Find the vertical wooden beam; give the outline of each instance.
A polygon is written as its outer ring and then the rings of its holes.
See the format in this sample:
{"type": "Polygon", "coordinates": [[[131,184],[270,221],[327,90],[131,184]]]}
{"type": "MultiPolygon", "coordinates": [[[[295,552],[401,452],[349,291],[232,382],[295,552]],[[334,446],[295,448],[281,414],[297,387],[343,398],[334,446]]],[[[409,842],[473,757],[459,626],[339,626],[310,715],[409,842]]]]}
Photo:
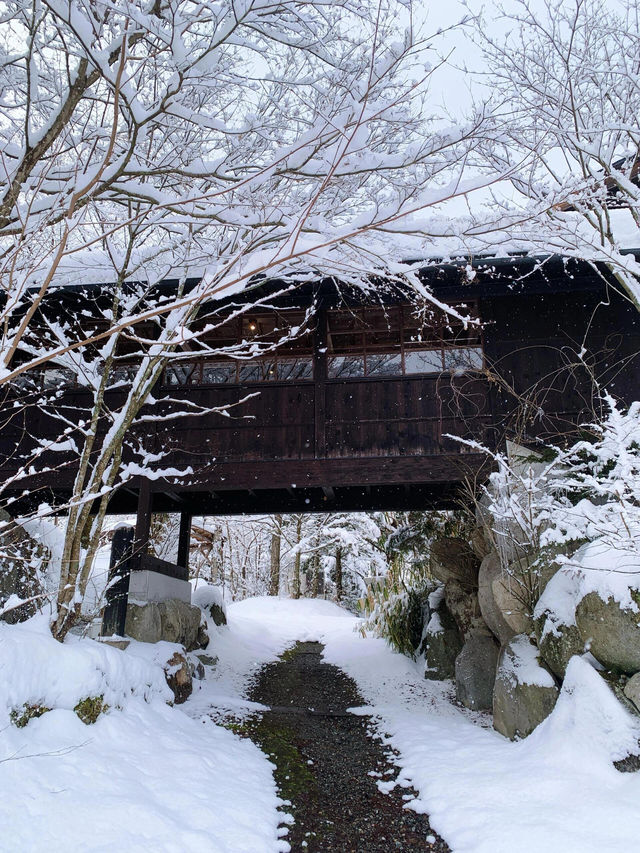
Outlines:
{"type": "Polygon", "coordinates": [[[314,337],[314,354],[313,358],[314,380],[314,421],[315,425],[314,440],[314,458],[326,458],[326,390],[327,368],[327,311],[320,307],[317,312],[316,329],[314,337]]]}
{"type": "Polygon", "coordinates": [[[177,563],[180,566],[188,570],[189,562],[189,552],[191,528],[192,517],[190,513],[184,512],[180,512],[180,523],[178,544],[177,563]]]}
{"type": "Polygon", "coordinates": [[[140,556],[147,553],[149,541],[152,515],[152,510],[153,494],[150,480],[146,478],[141,478],[139,490],[135,531],[133,567],[134,569],[140,560],[140,556]]]}
{"type": "MultiPolygon", "coordinates": [[[[478,307],[479,317],[483,325],[482,332],[482,344],[485,363],[485,368],[492,369],[496,354],[494,348],[495,328],[494,330],[495,319],[493,304],[489,299],[479,300],[478,307]]],[[[498,390],[498,382],[487,382],[487,389],[486,404],[490,421],[490,425],[482,441],[488,444],[491,449],[497,449],[501,443],[497,428],[498,422],[502,424],[503,418],[498,421],[498,415],[503,416],[503,412],[499,411],[499,403],[497,399],[498,390]]]]}
{"type": "Polygon", "coordinates": [[[101,635],[106,637],[114,635],[124,636],[131,566],[131,559],[135,532],[133,527],[128,526],[117,528],[114,532],[111,548],[108,580],[109,584],[106,594],[106,604],[103,614],[101,635]]]}

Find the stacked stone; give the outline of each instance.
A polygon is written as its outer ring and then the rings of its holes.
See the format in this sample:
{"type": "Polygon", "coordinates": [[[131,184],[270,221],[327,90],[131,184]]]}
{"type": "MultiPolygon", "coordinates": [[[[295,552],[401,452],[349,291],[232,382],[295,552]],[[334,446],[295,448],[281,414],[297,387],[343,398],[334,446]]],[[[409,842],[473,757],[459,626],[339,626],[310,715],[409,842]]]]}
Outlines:
{"type": "Polygon", "coordinates": [[[492,548],[492,521],[485,511],[478,514],[478,523],[468,541],[446,537],[435,543],[431,552],[431,571],[440,586],[431,594],[421,649],[425,657],[425,678],[455,680],[456,699],[468,709],[493,712],[494,728],[509,738],[525,737],[552,712],[571,656],[590,653],[620,699],[640,714],[640,606],[625,606],[594,591],[580,598],[561,616],[554,612],[553,603],[564,595],[561,587],[569,576],[559,571],[552,552],[538,561],[537,590],[540,595],[549,585],[549,593],[531,613],[531,601],[519,593],[517,573],[512,576],[503,570],[501,556],[492,548]]]}

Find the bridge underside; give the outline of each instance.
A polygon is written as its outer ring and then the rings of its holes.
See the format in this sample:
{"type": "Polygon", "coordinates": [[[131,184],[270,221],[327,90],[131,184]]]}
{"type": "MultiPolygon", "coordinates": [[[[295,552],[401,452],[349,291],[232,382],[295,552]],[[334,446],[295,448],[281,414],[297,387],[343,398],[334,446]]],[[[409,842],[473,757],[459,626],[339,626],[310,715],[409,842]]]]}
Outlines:
{"type": "MultiPolygon", "coordinates": [[[[204,472],[176,481],[171,478],[143,479],[137,476],[115,491],[109,505],[109,512],[116,514],[134,514],[141,512],[141,500],[146,501],[150,512],[176,512],[191,516],[199,515],[252,514],[280,512],[311,512],[444,509],[456,506],[460,501],[464,487],[476,484],[489,474],[490,464],[486,455],[473,453],[392,457],[386,459],[348,458],[328,460],[291,460],[272,462],[251,462],[221,463],[204,472]]],[[[21,481],[32,505],[43,501],[63,507],[70,498],[74,471],[64,469],[57,472],[54,487],[50,475],[38,476],[21,481]]],[[[14,512],[28,499],[15,495],[14,512]]]]}

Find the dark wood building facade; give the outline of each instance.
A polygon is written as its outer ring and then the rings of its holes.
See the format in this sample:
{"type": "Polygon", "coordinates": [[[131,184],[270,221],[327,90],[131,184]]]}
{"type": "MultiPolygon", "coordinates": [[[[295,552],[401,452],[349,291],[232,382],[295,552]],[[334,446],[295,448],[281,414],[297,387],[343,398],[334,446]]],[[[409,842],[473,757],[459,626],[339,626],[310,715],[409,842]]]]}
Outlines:
{"type": "MultiPolygon", "coordinates": [[[[153,509],[195,514],[346,509],[419,508],[449,506],[463,481],[485,475],[491,467],[486,456],[467,442],[497,447],[507,436],[527,445],[539,439],[565,440],[594,419],[600,388],[630,402],[640,391],[640,317],[603,271],[572,261],[520,257],[428,265],[420,274],[440,302],[454,306],[460,317],[410,301],[402,289],[371,286],[371,298],[328,282],[306,284],[262,307],[239,312],[204,336],[209,352],[182,350],[165,371],[157,396],[156,412],[162,415],[185,400],[211,412],[172,420],[148,419],[133,428],[132,443],[159,457],[158,468],[181,470],[183,474],[152,479],[149,491],[153,509]]],[[[60,434],[60,420],[44,407],[27,404],[35,392],[24,383],[4,396],[0,437],[0,475],[7,481],[38,442],[42,446],[60,434]]],[[[41,454],[29,478],[16,483],[15,496],[28,489],[41,500],[62,501],[71,488],[76,464],[71,432],[69,448],[41,454]]],[[[71,425],[81,421],[91,398],[59,368],[52,366],[28,380],[49,391],[53,406],[71,425]]],[[[142,479],[135,475],[112,499],[113,512],[135,512],[142,479]]],[[[115,405],[129,382],[133,365],[124,352],[106,401],[115,405]]]]}

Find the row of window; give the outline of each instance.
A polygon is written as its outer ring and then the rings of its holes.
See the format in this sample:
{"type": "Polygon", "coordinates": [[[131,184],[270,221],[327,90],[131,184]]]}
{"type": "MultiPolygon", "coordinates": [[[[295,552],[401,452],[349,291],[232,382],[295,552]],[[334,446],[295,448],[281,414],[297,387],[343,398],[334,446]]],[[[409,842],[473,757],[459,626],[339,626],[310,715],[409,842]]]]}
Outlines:
{"type": "MultiPolygon", "coordinates": [[[[330,355],[327,360],[327,374],[329,379],[348,379],[366,377],[388,377],[421,374],[433,374],[451,371],[479,370],[483,365],[483,355],[481,346],[466,346],[384,352],[371,352],[343,355],[330,355]]],[[[258,359],[243,361],[192,362],[180,361],[166,367],[163,383],[171,388],[192,385],[243,384],[270,381],[304,381],[313,379],[313,359],[309,356],[258,359]]],[[[14,386],[24,391],[37,389],[52,390],[76,385],[74,373],[66,368],[52,367],[36,374],[26,373],[16,379],[14,386]]],[[[118,365],[112,369],[110,385],[130,385],[138,369],[132,365],[118,365]]]]}
{"type": "Polygon", "coordinates": [[[440,373],[446,371],[454,371],[477,370],[483,368],[483,353],[481,347],[460,347],[454,348],[407,350],[403,352],[354,354],[329,357],[328,362],[328,378],[356,378],[366,376],[390,376],[440,373]]]}
{"type": "Polygon", "coordinates": [[[237,384],[270,381],[299,381],[313,378],[313,364],[312,357],[267,359],[233,362],[229,361],[219,362],[179,362],[166,368],[165,373],[165,385],[175,387],[196,384],[237,384]]]}
{"type": "MultiPolygon", "coordinates": [[[[347,379],[371,376],[390,377],[403,375],[430,374],[452,371],[479,370],[483,365],[482,347],[459,347],[452,348],[409,350],[403,352],[371,353],[330,356],[327,361],[327,374],[329,379],[347,379]]],[[[165,372],[165,385],[173,387],[197,384],[239,384],[269,381],[299,381],[313,379],[313,362],[311,357],[299,357],[233,362],[179,362],[168,367],[165,372]]]]}

